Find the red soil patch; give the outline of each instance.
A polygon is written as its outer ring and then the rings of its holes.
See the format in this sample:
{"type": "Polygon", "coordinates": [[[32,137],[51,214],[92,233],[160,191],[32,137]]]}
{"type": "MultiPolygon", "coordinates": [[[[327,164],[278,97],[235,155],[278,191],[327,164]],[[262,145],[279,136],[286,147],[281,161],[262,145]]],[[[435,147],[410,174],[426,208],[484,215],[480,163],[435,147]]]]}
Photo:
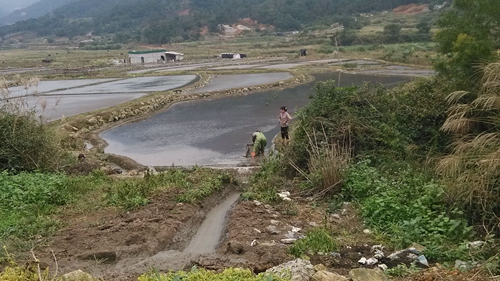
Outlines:
{"type": "Polygon", "coordinates": [[[394,8],[393,11],[396,14],[410,15],[422,13],[424,10],[428,9],[428,5],[426,4],[419,5],[415,4],[407,4],[409,5],[404,5],[394,8]]]}

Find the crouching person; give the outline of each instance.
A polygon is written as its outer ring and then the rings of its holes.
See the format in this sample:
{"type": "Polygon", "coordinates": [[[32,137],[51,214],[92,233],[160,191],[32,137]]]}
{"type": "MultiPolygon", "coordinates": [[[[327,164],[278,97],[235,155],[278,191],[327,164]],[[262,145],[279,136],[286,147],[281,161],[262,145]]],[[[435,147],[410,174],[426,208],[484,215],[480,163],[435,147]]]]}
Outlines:
{"type": "Polygon", "coordinates": [[[257,131],[253,133],[252,137],[253,145],[253,149],[251,155],[253,157],[257,156],[264,155],[266,144],[267,146],[267,140],[265,136],[262,132],[258,131],[257,131]]]}

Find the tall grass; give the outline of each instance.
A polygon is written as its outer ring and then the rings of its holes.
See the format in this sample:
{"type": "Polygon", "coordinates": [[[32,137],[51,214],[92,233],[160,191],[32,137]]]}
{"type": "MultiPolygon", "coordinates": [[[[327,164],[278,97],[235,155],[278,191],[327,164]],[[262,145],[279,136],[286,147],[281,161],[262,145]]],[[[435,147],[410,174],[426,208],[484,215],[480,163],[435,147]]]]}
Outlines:
{"type": "MultiPolygon", "coordinates": [[[[0,88],[2,91],[2,97],[0,100],[0,144],[0,170],[8,170],[16,172],[21,171],[54,171],[59,169],[66,154],[55,131],[37,117],[35,108],[31,108],[24,102],[23,98],[13,98],[9,99],[9,91],[5,80],[0,83],[0,88]]],[[[21,82],[27,91],[39,82],[35,77],[31,79],[22,79],[21,82]]]]}
{"type": "Polygon", "coordinates": [[[500,175],[500,118],[498,114],[500,107],[500,61],[487,65],[484,69],[484,75],[482,81],[482,86],[478,93],[470,93],[463,91],[452,92],[447,99],[450,104],[447,118],[441,129],[454,137],[453,141],[450,145],[452,152],[441,160],[436,169],[445,176],[449,182],[448,192],[451,200],[461,202],[471,211],[473,221],[500,232],[500,195],[499,191],[500,185],[498,179],[500,175]]]}
{"type": "Polygon", "coordinates": [[[325,129],[320,134],[314,130],[311,132],[305,132],[308,140],[307,150],[308,154],[308,167],[307,172],[303,170],[290,159],[290,165],[294,167],[307,181],[301,185],[304,187],[303,192],[308,195],[314,195],[318,199],[329,193],[335,194],[340,192],[345,172],[349,163],[352,152],[349,141],[329,143],[325,140],[332,139],[326,135],[325,129]]]}

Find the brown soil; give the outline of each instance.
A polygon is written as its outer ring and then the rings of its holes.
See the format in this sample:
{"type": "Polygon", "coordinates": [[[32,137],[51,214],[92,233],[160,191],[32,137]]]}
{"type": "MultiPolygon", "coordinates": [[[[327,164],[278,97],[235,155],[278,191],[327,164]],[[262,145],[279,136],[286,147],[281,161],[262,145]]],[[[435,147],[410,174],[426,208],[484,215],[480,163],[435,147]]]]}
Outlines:
{"type": "MultiPolygon", "coordinates": [[[[194,265],[213,270],[221,270],[228,267],[246,267],[257,273],[284,262],[294,259],[288,252],[288,245],[282,243],[281,239],[294,227],[300,229],[299,233],[303,235],[313,227],[325,226],[329,229],[340,248],[336,253],[326,253],[322,255],[310,255],[310,259],[313,264],[322,264],[331,271],[343,275],[348,276],[350,270],[361,266],[357,261],[362,257],[372,257],[371,247],[377,243],[372,234],[364,233],[364,227],[354,207],[345,203],[336,217],[325,212],[327,206],[299,197],[292,197],[292,201],[273,205],[268,205],[252,201],[238,201],[227,219],[226,231],[215,253],[201,255],[182,252],[200,225],[208,211],[237,187],[229,187],[226,191],[213,195],[200,204],[182,204],[175,201],[175,193],[163,194],[152,199],[151,203],[136,210],[128,212],[113,209],[99,210],[94,212],[78,214],[67,214],[62,218],[67,222],[67,226],[55,235],[49,247],[35,252],[37,256],[54,273],[57,267],[59,275],[79,269],[106,280],[133,280],[153,267],[161,271],[189,269],[194,265]],[[267,229],[271,226],[275,227],[274,234],[267,229]],[[57,265],[54,261],[53,255],[57,260],[57,265]]],[[[443,280],[486,280],[454,272],[434,268],[400,280],[426,281],[443,280]]],[[[386,249],[387,256],[393,251],[386,249]]]]}
{"type": "Polygon", "coordinates": [[[407,4],[409,5],[405,5],[399,6],[393,9],[394,14],[411,15],[418,14],[423,12],[429,6],[426,4],[421,5],[413,4],[407,4]]]}
{"type": "Polygon", "coordinates": [[[35,252],[38,258],[54,272],[57,267],[59,275],[79,269],[106,280],[136,280],[137,276],[148,271],[153,266],[161,271],[189,269],[194,264],[208,269],[219,270],[229,267],[242,267],[249,268],[257,273],[284,262],[294,259],[287,251],[288,246],[280,241],[293,227],[300,228],[299,233],[303,235],[311,228],[326,225],[336,237],[339,245],[344,245],[339,251],[343,259],[335,259],[330,255],[315,255],[310,258],[313,263],[321,263],[332,270],[346,275],[352,267],[358,267],[357,261],[363,255],[370,256],[370,248],[373,243],[371,235],[363,233],[363,228],[355,211],[348,205],[340,220],[330,219],[321,206],[301,198],[293,198],[292,203],[269,205],[240,200],[233,209],[227,220],[227,230],[216,253],[200,255],[182,253],[209,210],[224,198],[234,187],[220,194],[213,195],[200,204],[189,204],[175,203],[175,193],[165,194],[152,199],[151,203],[134,211],[126,212],[110,208],[77,214],[67,214],[60,217],[68,224],[54,236],[49,247],[35,252]],[[277,233],[273,234],[266,230],[270,226],[276,226],[277,233]],[[53,254],[56,258],[57,266],[54,261],[53,254]]]}

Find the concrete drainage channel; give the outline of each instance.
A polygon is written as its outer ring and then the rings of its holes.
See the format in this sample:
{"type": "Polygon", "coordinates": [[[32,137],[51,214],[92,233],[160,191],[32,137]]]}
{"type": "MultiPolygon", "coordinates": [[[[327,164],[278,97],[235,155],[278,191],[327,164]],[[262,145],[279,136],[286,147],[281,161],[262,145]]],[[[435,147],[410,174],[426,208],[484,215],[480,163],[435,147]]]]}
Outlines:
{"type": "Polygon", "coordinates": [[[220,244],[227,220],[230,211],[239,198],[240,194],[235,192],[230,194],[225,200],[210,210],[196,234],[184,251],[186,253],[206,254],[215,252],[216,248],[220,244]]]}
{"type": "Polygon", "coordinates": [[[145,259],[138,263],[132,263],[133,259],[129,260],[125,259],[118,262],[115,268],[115,274],[110,274],[113,276],[121,275],[136,276],[146,272],[152,268],[163,272],[189,269],[193,262],[203,255],[213,255],[225,237],[227,222],[232,210],[237,203],[240,196],[239,192],[232,190],[223,195],[223,200],[209,210],[206,215],[200,214],[199,219],[195,219],[184,224],[183,229],[174,240],[178,242],[167,250],[156,253],[154,256],[145,259]]]}

